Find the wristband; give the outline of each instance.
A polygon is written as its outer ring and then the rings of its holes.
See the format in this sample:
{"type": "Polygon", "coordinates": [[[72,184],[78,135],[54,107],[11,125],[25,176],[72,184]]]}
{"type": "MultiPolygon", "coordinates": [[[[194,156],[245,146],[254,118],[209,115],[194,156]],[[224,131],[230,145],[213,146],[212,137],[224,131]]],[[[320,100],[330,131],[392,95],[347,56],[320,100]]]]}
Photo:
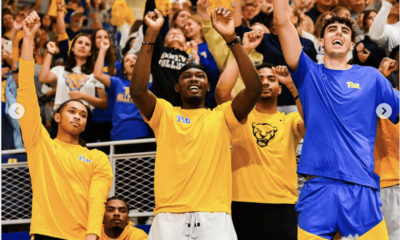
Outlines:
{"type": "Polygon", "coordinates": [[[11,69],[12,71],[12,73],[19,73],[19,68],[17,66],[17,69],[15,71],[11,69]]]}
{"type": "Polygon", "coordinates": [[[47,53],[52,54],[50,55],[54,56],[54,54],[48,51],[47,53]]]}
{"type": "Polygon", "coordinates": [[[298,94],[295,98],[294,96],[294,101],[296,101],[299,97],[299,96],[298,94]]]}
{"type": "Polygon", "coordinates": [[[238,35],[233,41],[227,44],[228,48],[230,48],[234,45],[238,43],[240,43],[242,45],[241,39],[238,35]]]}

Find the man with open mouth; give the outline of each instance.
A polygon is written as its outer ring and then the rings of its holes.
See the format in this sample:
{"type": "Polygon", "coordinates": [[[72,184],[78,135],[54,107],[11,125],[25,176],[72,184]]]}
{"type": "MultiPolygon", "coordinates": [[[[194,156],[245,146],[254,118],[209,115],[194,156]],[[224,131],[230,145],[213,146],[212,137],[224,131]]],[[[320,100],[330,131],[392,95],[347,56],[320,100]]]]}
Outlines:
{"type": "Polygon", "coordinates": [[[304,54],[295,30],[288,17],[289,6],[287,1],[274,0],[274,16],[284,55],[294,83],[297,87],[303,108],[306,131],[302,153],[296,173],[308,176],[296,206],[298,214],[298,239],[332,239],[338,231],[344,238],[350,235],[370,240],[376,239],[385,240],[389,239],[381,209],[381,201],[379,196],[380,178],[374,171],[373,149],[377,130],[378,112],[392,110],[391,116],[387,116],[394,124],[399,113],[399,93],[393,89],[389,81],[375,68],[347,64],[346,54],[354,47],[353,40],[355,33],[351,19],[333,16],[325,21],[321,31],[320,45],[325,51],[324,64],[315,64],[304,54]],[[384,102],[386,105],[384,110],[381,106],[384,102]]]}
{"type": "Polygon", "coordinates": [[[234,29],[234,20],[231,12],[223,8],[218,8],[212,11],[212,23],[217,32],[224,38],[237,60],[246,88],[237,95],[234,100],[218,106],[213,110],[205,109],[205,97],[210,88],[207,76],[204,70],[200,65],[188,64],[180,68],[174,90],[181,95],[182,107],[174,107],[163,99],[155,97],[152,92],[147,89],[149,79],[153,45],[163,24],[164,19],[158,9],[146,14],[144,21],[148,28],[134,70],[130,87],[130,92],[132,99],[140,110],[144,120],[148,122],[155,134],[157,145],[154,191],[155,201],[155,217],[149,235],[149,240],[186,240],[190,239],[203,240],[217,239],[222,240],[236,240],[237,238],[230,215],[231,211],[232,181],[230,146],[232,131],[245,120],[259,98],[262,91],[261,81],[250,59],[240,43],[240,38],[236,37],[234,29]]]}

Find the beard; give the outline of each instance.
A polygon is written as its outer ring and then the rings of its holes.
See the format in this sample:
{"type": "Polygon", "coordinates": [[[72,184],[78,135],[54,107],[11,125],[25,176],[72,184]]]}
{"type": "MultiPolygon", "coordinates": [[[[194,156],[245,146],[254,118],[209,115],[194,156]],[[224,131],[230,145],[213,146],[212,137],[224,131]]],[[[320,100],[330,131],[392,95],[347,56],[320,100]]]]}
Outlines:
{"type": "Polygon", "coordinates": [[[115,233],[121,232],[120,233],[124,230],[121,226],[116,225],[118,226],[111,227],[111,230],[115,233]]]}

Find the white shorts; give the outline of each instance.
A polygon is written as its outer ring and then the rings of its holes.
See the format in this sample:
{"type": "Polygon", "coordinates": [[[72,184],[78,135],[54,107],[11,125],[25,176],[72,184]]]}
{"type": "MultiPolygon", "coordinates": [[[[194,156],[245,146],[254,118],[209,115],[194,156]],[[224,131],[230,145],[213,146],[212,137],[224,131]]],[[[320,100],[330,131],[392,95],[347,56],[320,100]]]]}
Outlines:
{"type": "Polygon", "coordinates": [[[381,198],[382,202],[382,211],[385,218],[387,228],[390,240],[399,240],[400,238],[399,212],[400,208],[399,209],[400,203],[400,188],[398,184],[394,186],[387,187],[385,188],[381,188],[380,193],[381,198]]]}
{"type": "Polygon", "coordinates": [[[217,212],[213,213],[207,212],[194,212],[190,213],[160,213],[156,215],[152,224],[149,235],[148,240],[237,240],[237,236],[233,224],[231,216],[224,212],[217,212]]]}

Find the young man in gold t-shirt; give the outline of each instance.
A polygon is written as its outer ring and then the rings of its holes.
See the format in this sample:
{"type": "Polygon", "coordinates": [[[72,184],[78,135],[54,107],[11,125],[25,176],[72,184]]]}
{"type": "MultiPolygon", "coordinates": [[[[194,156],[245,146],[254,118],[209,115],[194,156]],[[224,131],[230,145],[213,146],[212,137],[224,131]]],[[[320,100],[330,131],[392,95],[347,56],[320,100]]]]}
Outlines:
{"type": "MultiPolygon", "coordinates": [[[[256,67],[262,83],[263,92],[258,100],[254,109],[250,112],[244,125],[235,129],[232,133],[232,180],[233,184],[232,205],[232,218],[239,239],[275,239],[286,240],[297,239],[297,214],[295,210],[295,204],[298,198],[297,191],[297,167],[295,154],[296,148],[305,133],[304,122],[298,112],[286,114],[277,111],[277,99],[282,90],[280,82],[286,85],[291,91],[301,114],[301,104],[298,98],[298,94],[286,67],[282,66],[275,67],[266,63],[256,67]]],[[[238,78],[239,71],[235,60],[233,60],[222,74],[216,89],[216,98],[218,105],[231,100],[234,96],[231,92],[238,78]]],[[[244,42],[244,46],[248,53],[255,47],[244,42]]]]}
{"type": "MultiPolygon", "coordinates": [[[[224,240],[233,240],[237,239],[230,214],[231,208],[232,187],[230,146],[232,131],[239,126],[241,121],[245,120],[257,101],[261,93],[261,81],[250,59],[241,45],[234,31],[234,23],[232,13],[226,9],[220,8],[212,11],[213,26],[222,36],[238,61],[239,66],[246,88],[239,93],[233,101],[221,105],[212,110],[205,108],[205,98],[210,86],[204,68],[199,65],[191,63],[182,67],[176,77],[175,91],[180,95],[183,103],[181,107],[174,107],[163,99],[157,98],[147,88],[149,80],[153,45],[163,24],[164,19],[158,10],[146,14],[144,22],[148,26],[133,74],[130,87],[130,92],[132,99],[140,111],[144,119],[154,131],[157,143],[154,190],[155,200],[155,217],[149,235],[149,240],[184,240],[188,239],[207,240],[213,239],[224,240]]],[[[255,42],[261,34],[254,32],[245,36],[255,42]]],[[[170,41],[179,41],[179,36],[167,35],[170,41]]]]}

